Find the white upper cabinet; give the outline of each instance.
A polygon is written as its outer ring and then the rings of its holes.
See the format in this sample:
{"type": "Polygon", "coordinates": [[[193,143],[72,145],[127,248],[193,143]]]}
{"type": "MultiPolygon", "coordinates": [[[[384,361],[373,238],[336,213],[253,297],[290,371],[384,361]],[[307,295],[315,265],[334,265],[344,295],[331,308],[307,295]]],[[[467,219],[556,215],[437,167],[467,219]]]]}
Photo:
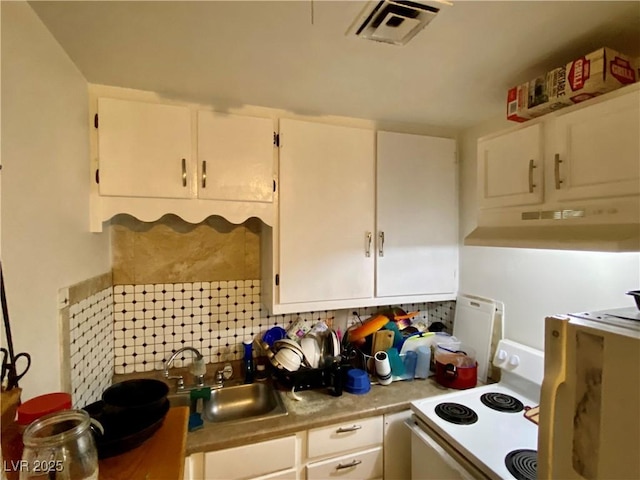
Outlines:
{"type": "Polygon", "coordinates": [[[374,132],[370,130],[285,119],[280,121],[279,214],[279,304],[340,301],[371,298],[373,294],[374,270],[373,240],[374,226],[374,187],[375,183],[374,160],[374,132]]]}
{"type": "Polygon", "coordinates": [[[198,131],[198,164],[199,174],[198,197],[205,199],[273,202],[273,192],[274,172],[273,121],[268,118],[250,117],[218,113],[211,111],[200,110],[197,117],[198,131]]]}
{"type": "Polygon", "coordinates": [[[531,120],[524,124],[478,140],[478,189],[479,205],[476,229],[464,238],[467,245],[597,251],[639,251],[640,242],[640,83],[636,83],[531,120]]]}
{"type": "Polygon", "coordinates": [[[455,141],[450,139],[386,132],[377,132],[377,241],[376,296],[381,297],[454,293],[457,288],[456,274],[458,254],[457,221],[456,150],[455,141]]]}
{"type": "Polygon", "coordinates": [[[636,91],[565,115],[559,114],[555,123],[555,149],[552,153],[554,164],[554,184],[552,188],[558,200],[573,200],[636,195],[640,193],[640,91],[636,91]]]}
{"type": "Polygon", "coordinates": [[[455,144],[453,140],[387,132],[377,133],[377,161],[376,156],[376,134],[373,130],[284,119],[280,121],[279,208],[278,227],[273,229],[271,256],[264,255],[262,260],[270,263],[263,271],[263,292],[271,314],[399,303],[448,300],[455,297],[457,260],[457,202],[455,144]]]}
{"type": "Polygon", "coordinates": [[[107,98],[100,98],[98,102],[99,118],[99,137],[98,144],[100,189],[100,195],[117,196],[179,198],[188,198],[193,195],[190,174],[193,170],[191,151],[191,115],[188,107],[139,102],[107,98]]]}
{"type": "Polygon", "coordinates": [[[102,231],[103,223],[118,214],[129,214],[142,221],[154,221],[168,214],[175,214],[190,223],[198,223],[212,215],[220,215],[236,225],[251,217],[259,218],[268,225],[273,225],[275,218],[274,190],[276,186],[276,150],[274,146],[274,118],[215,113],[198,104],[172,104],[158,103],[156,94],[112,87],[90,86],[91,111],[97,115],[96,128],[91,129],[92,177],[90,198],[91,210],[91,231],[102,231]]]}
{"type": "Polygon", "coordinates": [[[543,148],[542,125],[536,124],[508,134],[478,142],[478,156],[479,204],[481,208],[487,208],[537,204],[543,202],[543,148]]]}
{"type": "Polygon", "coordinates": [[[478,142],[478,194],[480,209],[486,209],[532,205],[531,211],[545,207],[561,208],[564,202],[631,196],[640,194],[640,90],[636,84],[625,88],[538,118],[506,132],[482,138],[478,142]]]}

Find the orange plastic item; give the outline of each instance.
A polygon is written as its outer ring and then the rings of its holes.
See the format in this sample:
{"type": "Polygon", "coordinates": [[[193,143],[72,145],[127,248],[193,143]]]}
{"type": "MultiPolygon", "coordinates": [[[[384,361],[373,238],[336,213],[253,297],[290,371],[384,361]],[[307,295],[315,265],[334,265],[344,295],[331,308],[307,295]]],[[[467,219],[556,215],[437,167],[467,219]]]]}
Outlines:
{"type": "Polygon", "coordinates": [[[388,317],[384,315],[376,315],[368,319],[360,326],[350,331],[349,332],[348,341],[351,343],[356,343],[368,336],[379,330],[390,321],[388,317]]]}
{"type": "Polygon", "coordinates": [[[404,320],[408,320],[413,318],[414,317],[419,314],[419,311],[413,311],[415,312],[411,312],[404,315],[394,316],[394,321],[404,320]]]}

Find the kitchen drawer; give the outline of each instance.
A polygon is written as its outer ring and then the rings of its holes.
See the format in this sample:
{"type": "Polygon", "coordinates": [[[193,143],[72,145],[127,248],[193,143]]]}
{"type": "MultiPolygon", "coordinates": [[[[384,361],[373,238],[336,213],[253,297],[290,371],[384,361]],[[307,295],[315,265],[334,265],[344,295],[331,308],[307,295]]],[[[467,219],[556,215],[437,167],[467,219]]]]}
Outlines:
{"type": "Polygon", "coordinates": [[[358,449],[379,445],[383,443],[383,416],[371,417],[373,418],[360,419],[355,421],[309,430],[308,435],[308,458],[313,458],[358,449]]]}
{"type": "Polygon", "coordinates": [[[254,478],[251,480],[298,480],[298,476],[296,468],[291,468],[286,470],[254,478]]]}
{"type": "Polygon", "coordinates": [[[383,474],[383,448],[380,446],[374,448],[351,454],[312,463],[307,465],[307,480],[321,480],[330,478],[353,479],[362,480],[380,478],[383,474]]]}
{"type": "Polygon", "coordinates": [[[224,480],[252,478],[295,467],[296,461],[296,436],[292,436],[211,452],[205,453],[205,480],[224,480]]]}

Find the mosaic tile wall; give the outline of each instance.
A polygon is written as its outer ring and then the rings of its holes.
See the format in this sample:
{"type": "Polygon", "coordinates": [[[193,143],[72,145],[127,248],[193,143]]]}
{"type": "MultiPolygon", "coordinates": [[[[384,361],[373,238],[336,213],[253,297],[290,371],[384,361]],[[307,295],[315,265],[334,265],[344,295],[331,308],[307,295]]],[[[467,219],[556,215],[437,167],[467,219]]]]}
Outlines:
{"type": "MultiPolygon", "coordinates": [[[[134,285],[117,285],[113,287],[114,313],[114,350],[116,374],[159,370],[163,368],[163,361],[182,346],[193,346],[203,354],[207,363],[240,359],[242,355],[242,341],[246,338],[254,338],[273,326],[278,325],[286,328],[299,317],[311,324],[335,317],[336,312],[326,311],[271,316],[262,311],[260,304],[260,280],[239,280],[186,283],[134,285]]],[[[442,321],[451,332],[455,302],[436,303],[407,305],[401,307],[407,311],[421,310],[418,320],[430,324],[435,321],[442,321]]],[[[356,309],[363,319],[381,307],[372,307],[365,309],[356,309]]],[[[175,366],[179,367],[190,362],[190,353],[176,359],[175,366]]]]}
{"type": "Polygon", "coordinates": [[[71,389],[73,406],[80,408],[96,401],[100,400],[101,394],[111,383],[114,367],[113,349],[114,345],[113,302],[112,287],[110,287],[70,305],[69,310],[70,361],[71,367],[71,389]]]}

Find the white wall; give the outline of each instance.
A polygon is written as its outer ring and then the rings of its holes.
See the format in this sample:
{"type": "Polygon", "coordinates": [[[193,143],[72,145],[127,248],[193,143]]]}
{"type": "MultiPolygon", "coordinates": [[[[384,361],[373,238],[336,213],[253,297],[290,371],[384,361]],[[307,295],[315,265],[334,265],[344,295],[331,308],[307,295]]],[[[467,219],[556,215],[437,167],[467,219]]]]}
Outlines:
{"type": "MultiPolygon", "coordinates": [[[[539,349],[544,348],[544,319],[546,315],[634,305],[633,300],[624,293],[629,290],[640,288],[640,253],[604,253],[462,246],[460,254],[460,291],[488,297],[505,302],[505,337],[539,349]]],[[[491,132],[498,131],[513,124],[505,120],[496,119],[464,132],[461,143],[460,187],[461,195],[460,231],[462,239],[475,228],[476,196],[476,143],[478,138],[491,132]]]]}
{"type": "Polygon", "coordinates": [[[110,270],[108,234],[89,234],[89,124],[87,82],[26,2],[1,2],[2,38],[1,64],[2,68],[2,206],[2,259],[15,352],[29,352],[32,357],[32,368],[21,382],[23,400],[41,394],[61,389],[60,354],[60,336],[58,326],[57,289],[106,272],[110,270]]]}

